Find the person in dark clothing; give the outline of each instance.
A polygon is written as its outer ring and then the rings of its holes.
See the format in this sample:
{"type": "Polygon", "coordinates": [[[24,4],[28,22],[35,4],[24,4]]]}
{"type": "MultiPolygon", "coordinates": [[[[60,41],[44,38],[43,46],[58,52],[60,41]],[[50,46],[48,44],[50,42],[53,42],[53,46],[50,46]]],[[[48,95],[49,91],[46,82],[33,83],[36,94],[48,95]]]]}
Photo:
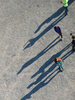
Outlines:
{"type": "Polygon", "coordinates": [[[72,45],[72,50],[75,51],[75,37],[73,35],[72,37],[73,41],[72,39],[72,44],[71,47],[72,45]]]}
{"type": "Polygon", "coordinates": [[[58,36],[62,36],[60,37],[63,38],[60,26],[58,25],[54,27],[54,30],[60,35],[58,36]]]}

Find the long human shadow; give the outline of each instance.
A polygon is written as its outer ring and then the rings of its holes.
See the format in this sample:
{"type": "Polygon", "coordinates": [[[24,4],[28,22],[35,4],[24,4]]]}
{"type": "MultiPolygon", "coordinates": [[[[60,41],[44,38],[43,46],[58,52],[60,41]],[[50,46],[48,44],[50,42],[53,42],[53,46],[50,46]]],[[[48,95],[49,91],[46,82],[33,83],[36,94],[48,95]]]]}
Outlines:
{"type": "Polygon", "coordinates": [[[35,42],[39,39],[52,28],[60,21],[65,17],[65,14],[63,14],[51,24],[44,30],[36,37],[32,39],[31,39],[28,41],[27,42],[23,47],[25,48],[22,50],[26,50],[25,49],[30,47],[34,45],[35,42]]]}
{"type": "MultiPolygon", "coordinates": [[[[38,28],[34,33],[34,34],[38,32],[43,25],[50,22],[51,20],[57,17],[63,12],[64,8],[65,7],[62,7],[56,11],[53,15],[48,18],[42,23],[41,24],[38,28]]],[[[69,0],[68,5],[69,5],[75,0],[69,0]]]]}
{"type": "MultiPolygon", "coordinates": [[[[58,9],[57,12],[56,12],[50,17],[43,22],[38,28],[35,32],[36,34],[38,30],[39,32],[39,30],[44,24],[49,22],[54,18],[58,16],[59,16],[56,20],[52,23],[44,30],[36,37],[31,39],[28,41],[27,42],[23,47],[25,48],[22,50],[26,50],[25,49],[30,47],[34,45],[35,42],[39,39],[46,33],[51,29],[60,21],[65,17],[65,13],[63,13],[60,17],[59,15],[61,14],[64,9],[64,7],[62,7],[58,9]]],[[[69,6],[73,1],[75,0],[69,0],[69,6]]]]}
{"type": "MultiPolygon", "coordinates": [[[[40,82],[46,76],[51,72],[54,70],[55,67],[57,66],[54,64],[46,72],[44,72],[39,76],[35,82],[31,83],[27,88],[30,88],[32,85],[34,85],[40,82]]],[[[45,63],[48,63],[46,66],[44,63],[43,68],[45,66],[47,67],[49,65],[50,65],[49,62],[50,60],[45,63]]],[[[50,58],[51,59],[51,58],[50,58]]],[[[52,61],[53,62],[53,61],[52,61]]]]}
{"type": "Polygon", "coordinates": [[[61,41],[61,39],[59,39],[56,43],[55,41],[60,37],[58,37],[52,41],[47,47],[34,57],[25,63],[17,74],[17,75],[25,68],[30,65],[39,58],[50,49],[55,46],[55,45],[61,41]],[[54,42],[55,42],[55,43],[54,44],[54,42]],[[53,45],[52,46],[52,44],[53,44],[53,45]]]}
{"type": "MultiPolygon", "coordinates": [[[[42,73],[37,79],[36,81],[30,84],[27,88],[29,88],[33,85],[37,84],[38,83],[46,76],[51,72],[53,71],[56,66],[56,64],[54,64],[45,72],[44,73],[44,69],[52,63],[54,58],[57,57],[59,57],[60,56],[62,51],[59,52],[51,57],[39,70],[39,71],[36,72],[31,78],[35,77],[37,74],[42,73]]],[[[63,61],[67,58],[72,54],[75,53],[71,50],[68,52],[63,56],[61,58],[63,61]]],[[[66,47],[65,49],[67,49],[66,47]]]]}
{"type": "MultiPolygon", "coordinates": [[[[40,80],[41,77],[37,79],[37,81],[35,83],[32,83],[32,84],[36,84],[38,81],[41,81],[38,85],[34,87],[30,92],[27,94],[21,100],[25,100],[31,98],[31,95],[33,94],[40,89],[49,83],[60,71],[58,70],[58,72],[54,75],[53,74],[57,71],[57,69],[49,75],[47,78],[44,79],[43,81],[40,80]],[[48,78],[49,80],[47,81],[48,78]],[[53,76],[52,75],[53,75],[53,76]],[[51,76],[52,76],[52,77],[51,76]],[[51,78],[50,77],[51,77],[51,78]],[[49,79],[50,78],[50,79],[49,79]]],[[[64,55],[64,56],[62,57],[64,61],[69,56],[74,52],[70,51],[64,55]]],[[[45,72],[42,74],[42,77],[45,77],[49,73],[50,69],[49,70],[47,70],[47,72],[45,72]],[[44,75],[44,76],[43,75],[44,75]]],[[[63,53],[66,50],[69,48],[70,44],[69,44],[62,50],[63,53]]],[[[53,64],[52,66],[53,66],[53,68],[55,68],[55,65],[53,64]]],[[[27,87],[27,88],[30,88],[30,86],[27,87]]],[[[57,54],[57,57],[59,53],[57,54]]],[[[71,0],[70,0],[71,1],[71,0]]],[[[74,0],[73,1],[74,1],[74,0]]],[[[47,49],[47,48],[46,48],[47,49]]]]}
{"type": "MultiPolygon", "coordinates": [[[[68,45],[59,52],[53,55],[49,60],[45,62],[43,66],[41,66],[39,70],[33,75],[32,76],[31,78],[33,78],[37,75],[41,73],[44,73],[44,69],[52,63],[54,58],[57,57],[58,57],[64,52],[68,49],[71,44],[70,42],[68,45]]],[[[50,67],[51,72],[53,70],[53,66],[52,68],[50,67]]],[[[64,59],[63,58],[63,60],[64,60],[64,59]]]]}
{"type": "Polygon", "coordinates": [[[60,8],[52,15],[48,18],[42,23],[41,24],[38,28],[34,33],[34,34],[38,32],[43,25],[50,22],[51,20],[57,17],[63,12],[64,8],[65,7],[62,7],[60,8]]]}
{"type": "MultiPolygon", "coordinates": [[[[53,60],[55,57],[59,57],[62,53],[68,49],[71,43],[69,44],[63,49],[59,52],[54,55],[47,61],[42,65],[44,66],[40,66],[42,67],[30,78],[34,78],[37,74],[43,73],[38,77],[40,78],[37,78],[37,80],[29,85],[28,88],[29,88],[33,85],[38,83],[39,82],[47,75],[51,72],[53,71],[56,66],[56,64],[54,64],[50,67],[48,71],[44,72],[45,68],[48,67],[52,62],[53,64],[53,60]]],[[[69,52],[65,54],[62,58],[63,61],[69,56],[73,53],[71,49],[69,52]]]]}
{"type": "Polygon", "coordinates": [[[40,82],[39,84],[36,86],[27,94],[21,100],[25,100],[31,98],[31,95],[34,94],[37,91],[49,83],[60,71],[57,69],[49,75],[47,76],[48,77],[43,80],[43,81],[40,82]],[[53,73],[54,75],[52,76],[53,73]],[[54,74],[56,72],[56,74],[54,74]],[[58,71],[57,70],[58,70],[58,71]],[[57,71],[57,72],[56,71],[57,71]],[[52,76],[52,77],[51,76],[52,76]],[[51,78],[50,77],[51,77],[51,78]],[[50,78],[50,79],[49,78],[50,78]],[[48,80],[48,81],[47,81],[48,80]]]}
{"type": "Polygon", "coordinates": [[[62,57],[61,58],[63,61],[67,58],[72,54],[75,52],[71,50],[68,52],[62,57]]]}
{"type": "MultiPolygon", "coordinates": [[[[56,66],[55,64],[52,65],[51,68],[50,68],[47,71],[43,73],[37,79],[35,82],[31,83],[27,88],[30,88],[32,85],[36,85],[33,89],[20,100],[25,100],[31,98],[31,95],[33,94],[46,85],[47,85],[58,73],[61,72],[58,67],[58,68],[51,73],[50,73],[56,66]],[[45,79],[42,81],[43,78],[45,78],[45,79]],[[47,76],[47,78],[44,77],[47,76]],[[38,82],[39,84],[37,84],[38,82]],[[51,69],[51,68],[53,68],[51,69]],[[49,80],[47,81],[47,80],[49,80]],[[56,71],[57,71],[57,72],[56,71]],[[55,72],[56,72],[56,73],[55,72]],[[49,73],[50,73],[50,74],[49,73]],[[55,73],[55,74],[54,73],[55,73]],[[49,74],[49,75],[48,74],[49,74]],[[53,75],[54,74],[54,75],[53,75]],[[47,75],[48,75],[48,76],[47,75]],[[37,84],[37,85],[36,84],[37,84]]],[[[71,50],[62,57],[64,61],[66,58],[69,57],[71,54],[73,54],[73,51],[71,50]],[[68,55],[67,57],[66,55],[68,55]]],[[[69,46],[70,44],[67,45],[66,48],[63,49],[65,50],[70,47],[69,46]]],[[[59,53],[57,53],[57,56],[59,56],[59,53]]]]}
{"type": "Polygon", "coordinates": [[[69,0],[68,5],[68,6],[72,4],[75,0],[69,0]]]}

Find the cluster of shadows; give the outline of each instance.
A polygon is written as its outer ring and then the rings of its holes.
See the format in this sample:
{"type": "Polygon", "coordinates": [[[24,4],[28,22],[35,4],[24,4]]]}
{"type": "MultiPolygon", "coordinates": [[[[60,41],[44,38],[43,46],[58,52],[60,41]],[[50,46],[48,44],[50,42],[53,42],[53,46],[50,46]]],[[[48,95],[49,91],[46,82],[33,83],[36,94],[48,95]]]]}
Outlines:
{"type": "MultiPolygon", "coordinates": [[[[51,57],[50,58],[49,60],[45,62],[35,74],[30,77],[33,78],[39,74],[41,74],[37,79],[36,81],[32,83],[27,87],[28,89],[34,85],[36,85],[29,93],[24,96],[21,100],[25,100],[31,98],[32,93],[33,94],[40,89],[46,85],[60,72],[61,72],[58,67],[56,70],[54,70],[56,66],[57,65],[53,63],[53,59],[56,57],[58,57],[70,47],[71,43],[70,43],[59,52],[55,54],[51,57]],[[46,71],[44,71],[46,67],[47,68],[50,64],[52,64],[52,66],[46,71]]],[[[54,44],[50,47],[50,46],[58,37],[50,44],[42,51],[36,56],[35,57],[31,59],[23,65],[22,69],[18,72],[18,74],[25,68],[31,64],[46,52],[52,47],[57,44],[60,40],[59,40],[54,44]]],[[[73,52],[71,49],[70,51],[66,53],[66,54],[61,57],[61,58],[63,61],[72,54],[73,54],[73,52]]]]}
{"type": "MultiPolygon", "coordinates": [[[[27,42],[23,47],[24,47],[24,51],[27,47],[28,48],[34,45],[35,42],[39,39],[52,28],[60,21],[65,17],[65,16],[64,12],[61,16],[52,23],[44,30],[36,37],[31,39],[28,41],[27,42]]],[[[57,17],[57,14],[59,16],[64,9],[64,7],[62,7],[50,17],[43,22],[38,28],[35,32],[36,34],[45,23],[49,23],[53,18],[57,17]]]]}
{"type": "MultiPolygon", "coordinates": [[[[24,51],[26,48],[28,48],[34,45],[35,42],[42,37],[46,33],[51,29],[60,21],[65,17],[65,13],[63,13],[62,15],[61,14],[64,11],[64,7],[62,7],[56,11],[53,15],[46,19],[38,28],[34,33],[37,33],[40,29],[45,23],[49,23],[53,19],[57,17],[58,17],[53,23],[50,24],[45,30],[43,30],[37,37],[33,38],[28,41],[27,41],[27,43],[23,46],[24,47],[24,51]],[[59,15],[60,15],[60,16],[59,15]],[[59,16],[59,17],[58,17],[59,16]]],[[[69,6],[74,0],[69,0],[69,6]]]]}
{"type": "MultiPolygon", "coordinates": [[[[56,54],[55,53],[52,57],[51,56],[49,60],[45,62],[35,74],[30,77],[33,78],[37,75],[41,73],[41,74],[37,79],[36,81],[30,84],[27,88],[29,88],[34,85],[36,85],[29,93],[24,96],[21,100],[25,100],[31,98],[32,93],[33,94],[41,88],[48,84],[59,72],[61,72],[58,68],[55,70],[54,70],[56,66],[54,63],[47,71],[44,71],[46,67],[47,68],[50,64],[52,64],[54,58],[57,57],[58,57],[70,47],[71,43],[68,44],[68,45],[59,52],[56,54]]],[[[47,47],[34,57],[25,63],[17,74],[17,75],[21,73],[23,69],[29,66],[30,65],[44,54],[58,43],[62,40],[60,39],[61,40],[57,40],[59,37],[58,37],[52,41],[47,47]],[[56,42],[55,42],[56,40],[58,41],[56,42]]],[[[29,40],[24,46],[25,46],[24,49],[24,50],[29,47],[31,46],[40,38],[53,27],[66,16],[65,15],[64,12],[62,15],[51,24],[42,32],[35,38],[29,40]],[[29,42],[30,42],[26,47],[25,45],[29,42]]],[[[50,17],[43,22],[38,28],[35,32],[36,34],[40,29],[45,23],[49,23],[52,19],[58,16],[63,12],[64,8],[65,7],[61,7],[58,11],[57,9],[57,12],[56,12],[50,17]]],[[[63,61],[72,54],[73,54],[72,50],[71,50],[68,52],[63,56],[61,58],[63,61]]],[[[73,1],[75,0],[69,0],[69,6],[73,1]]]]}
{"type": "MultiPolygon", "coordinates": [[[[57,53],[58,53],[52,56],[49,60],[45,62],[35,74],[31,76],[31,78],[34,78],[35,76],[41,73],[41,75],[37,79],[35,82],[32,83],[27,87],[28,89],[34,85],[36,85],[28,94],[25,95],[21,100],[25,100],[31,98],[31,95],[33,94],[40,89],[49,83],[59,72],[62,72],[59,70],[59,68],[57,68],[56,70],[54,70],[56,66],[56,64],[53,64],[47,71],[44,71],[46,67],[47,68],[53,61],[52,59],[54,59],[55,57],[59,57],[63,52],[65,52],[69,47],[71,45],[71,43],[68,44],[64,49],[61,50],[60,52],[57,53]],[[51,73],[51,72],[53,72],[51,73]],[[50,74],[48,75],[48,74],[50,74]],[[42,80],[44,80],[42,81],[42,80]],[[53,71],[54,70],[54,71],[53,71]],[[47,76],[47,77],[46,76],[47,76]],[[46,78],[45,77],[46,77],[46,78]],[[45,78],[45,79],[44,78],[45,78]],[[48,80],[48,81],[47,81],[48,80]],[[36,84],[37,84],[37,85],[36,84]]],[[[63,62],[66,58],[69,57],[70,55],[73,54],[73,51],[71,50],[68,52],[64,56],[61,57],[62,58],[63,62]]],[[[24,66],[25,67],[25,66],[24,66]]]]}

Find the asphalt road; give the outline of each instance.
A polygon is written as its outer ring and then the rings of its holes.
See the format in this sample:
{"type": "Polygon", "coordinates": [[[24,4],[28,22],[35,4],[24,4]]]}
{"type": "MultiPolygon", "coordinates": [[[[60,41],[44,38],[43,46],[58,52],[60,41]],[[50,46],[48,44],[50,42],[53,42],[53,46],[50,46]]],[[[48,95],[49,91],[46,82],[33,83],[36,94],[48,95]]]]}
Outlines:
{"type": "Polygon", "coordinates": [[[75,100],[75,52],[72,52],[72,47],[68,47],[72,44],[71,43],[72,40],[70,34],[71,32],[75,32],[75,1],[73,0],[69,0],[69,11],[67,16],[64,15],[64,8],[62,4],[57,0],[0,0],[0,100],[75,100]],[[64,70],[62,73],[58,68],[54,63],[53,60],[55,57],[59,57],[63,59],[63,64],[64,70]],[[54,26],[56,25],[60,25],[63,35],[63,40],[61,40],[58,36],[58,35],[54,30],[54,26]]]}

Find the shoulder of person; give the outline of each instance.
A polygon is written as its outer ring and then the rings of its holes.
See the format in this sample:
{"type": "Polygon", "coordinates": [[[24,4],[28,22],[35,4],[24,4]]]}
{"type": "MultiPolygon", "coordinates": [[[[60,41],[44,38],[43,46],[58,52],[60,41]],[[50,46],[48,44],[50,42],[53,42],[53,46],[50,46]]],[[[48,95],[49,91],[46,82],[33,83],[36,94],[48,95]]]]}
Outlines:
{"type": "Polygon", "coordinates": [[[60,58],[57,59],[59,60],[57,61],[62,62],[62,59],[60,58]]]}
{"type": "Polygon", "coordinates": [[[75,35],[72,35],[72,38],[75,38],[75,35]]]}
{"type": "Polygon", "coordinates": [[[60,27],[58,24],[57,27],[60,27]]]}

